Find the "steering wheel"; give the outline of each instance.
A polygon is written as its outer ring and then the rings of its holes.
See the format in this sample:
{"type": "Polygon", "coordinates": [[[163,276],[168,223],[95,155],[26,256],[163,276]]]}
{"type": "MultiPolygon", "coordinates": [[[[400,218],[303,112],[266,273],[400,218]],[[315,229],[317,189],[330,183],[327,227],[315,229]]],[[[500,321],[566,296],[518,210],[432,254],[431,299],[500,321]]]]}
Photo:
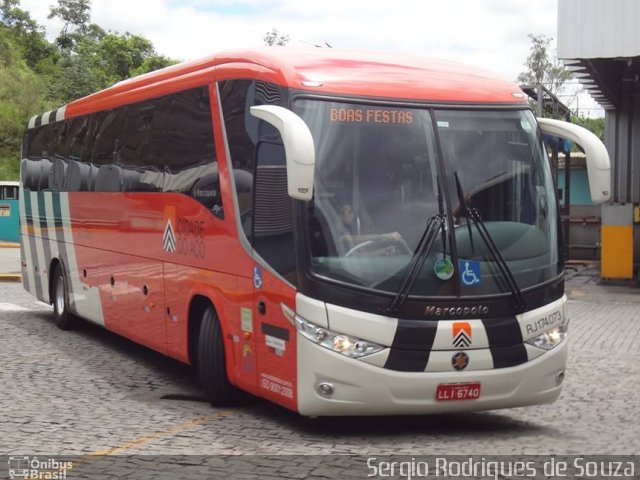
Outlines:
{"type": "Polygon", "coordinates": [[[378,238],[369,239],[354,246],[345,253],[344,257],[348,257],[356,255],[360,255],[377,252],[374,255],[384,256],[406,254],[412,255],[413,251],[403,239],[382,236],[378,238]]]}

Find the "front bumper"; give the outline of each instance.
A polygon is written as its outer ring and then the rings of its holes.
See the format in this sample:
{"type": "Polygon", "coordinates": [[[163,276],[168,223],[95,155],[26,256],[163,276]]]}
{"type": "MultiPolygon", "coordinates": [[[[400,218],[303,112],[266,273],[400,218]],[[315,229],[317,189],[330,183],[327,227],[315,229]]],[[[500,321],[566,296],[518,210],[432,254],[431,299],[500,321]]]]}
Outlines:
{"type": "Polygon", "coordinates": [[[298,333],[297,344],[298,366],[298,412],[310,416],[424,414],[474,411],[506,408],[554,402],[560,395],[568,351],[566,340],[553,349],[523,364],[513,367],[488,370],[437,372],[403,372],[386,369],[340,355],[313,343],[298,333]],[[462,383],[481,382],[481,397],[473,400],[435,401],[437,386],[442,383],[462,383]],[[321,395],[318,391],[318,385],[323,382],[330,383],[334,391],[330,397],[321,395]]]}

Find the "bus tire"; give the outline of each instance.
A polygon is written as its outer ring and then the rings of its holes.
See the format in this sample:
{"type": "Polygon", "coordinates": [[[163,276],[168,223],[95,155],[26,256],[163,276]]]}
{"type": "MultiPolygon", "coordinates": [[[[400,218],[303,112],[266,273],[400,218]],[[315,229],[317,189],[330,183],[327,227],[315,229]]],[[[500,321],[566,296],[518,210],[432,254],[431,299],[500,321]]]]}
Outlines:
{"type": "Polygon", "coordinates": [[[236,404],[236,389],[229,381],[227,376],[223,335],[218,318],[213,306],[208,305],[203,314],[198,339],[198,352],[197,371],[200,384],[206,398],[213,406],[218,407],[230,406],[236,404]]]}
{"type": "Polygon", "coordinates": [[[61,265],[57,264],[54,271],[52,289],[52,301],[54,312],[54,319],[57,326],[63,330],[70,330],[76,328],[78,325],[78,319],[69,310],[67,280],[61,265]]]}

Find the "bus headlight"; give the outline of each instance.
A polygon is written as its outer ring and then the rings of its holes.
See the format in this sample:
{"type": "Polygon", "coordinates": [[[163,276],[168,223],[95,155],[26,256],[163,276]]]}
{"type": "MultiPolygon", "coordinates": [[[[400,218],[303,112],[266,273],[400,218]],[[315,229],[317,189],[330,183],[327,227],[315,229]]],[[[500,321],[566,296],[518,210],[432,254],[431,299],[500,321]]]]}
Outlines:
{"type": "Polygon", "coordinates": [[[546,330],[541,334],[526,341],[530,345],[547,350],[551,350],[559,344],[566,338],[568,326],[568,321],[566,321],[561,324],[546,330]]]}
{"type": "Polygon", "coordinates": [[[316,325],[296,315],[295,318],[295,324],[298,331],[305,337],[314,343],[338,353],[342,354],[351,358],[357,358],[373,354],[386,348],[375,343],[363,340],[349,335],[338,333],[316,325]]]}

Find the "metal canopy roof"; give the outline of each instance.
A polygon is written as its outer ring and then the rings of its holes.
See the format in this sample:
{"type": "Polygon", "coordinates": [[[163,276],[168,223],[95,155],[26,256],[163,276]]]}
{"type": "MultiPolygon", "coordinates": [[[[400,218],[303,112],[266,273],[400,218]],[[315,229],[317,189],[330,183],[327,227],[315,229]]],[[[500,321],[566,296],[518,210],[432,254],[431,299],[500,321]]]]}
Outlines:
{"type": "Polygon", "coordinates": [[[626,70],[629,75],[633,75],[633,69],[638,73],[639,60],[620,58],[622,59],[564,59],[563,62],[568,69],[572,72],[574,77],[582,84],[584,88],[599,105],[605,109],[611,109],[618,108],[620,103],[621,98],[620,79],[626,70]]]}
{"type": "Polygon", "coordinates": [[[606,109],[620,108],[623,90],[628,82],[637,82],[640,75],[640,31],[637,27],[640,23],[640,2],[636,0],[558,0],[558,56],[573,73],[575,77],[601,106],[606,109]]]}
{"type": "MultiPolygon", "coordinates": [[[[559,118],[570,119],[571,111],[558,97],[545,87],[542,87],[543,93],[543,111],[549,114],[554,118],[559,118]]],[[[538,96],[537,87],[536,85],[520,85],[520,89],[532,99],[532,100],[537,101],[538,96]]]]}

